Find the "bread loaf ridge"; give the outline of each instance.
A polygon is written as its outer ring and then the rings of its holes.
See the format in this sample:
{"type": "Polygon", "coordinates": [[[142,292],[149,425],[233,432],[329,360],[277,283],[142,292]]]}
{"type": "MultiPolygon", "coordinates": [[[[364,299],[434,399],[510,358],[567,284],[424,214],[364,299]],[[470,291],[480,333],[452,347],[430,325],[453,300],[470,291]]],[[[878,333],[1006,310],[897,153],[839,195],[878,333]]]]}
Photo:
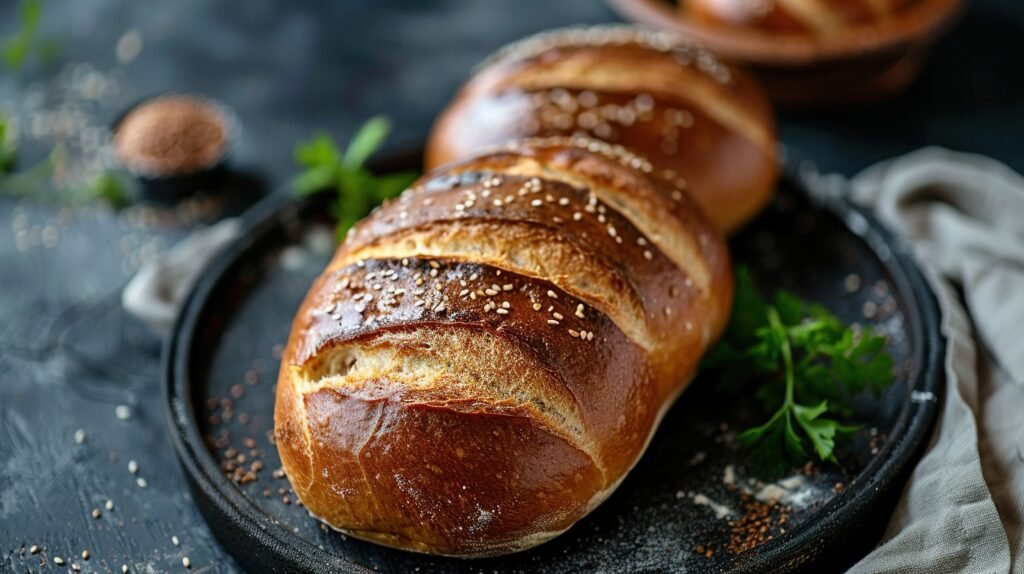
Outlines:
{"type": "Polygon", "coordinates": [[[508,46],[483,63],[437,120],[428,140],[426,159],[428,168],[471,156],[481,148],[520,138],[581,135],[621,145],[649,159],[657,170],[686,188],[717,227],[729,233],[753,216],[770,198],[778,172],[772,110],[761,89],[744,73],[676,35],[632,26],[609,25],[556,30],[542,33],[508,46]]]}
{"type": "Polygon", "coordinates": [[[645,159],[619,146],[581,137],[524,139],[429,173],[355,227],[311,289],[297,315],[282,359],[275,414],[276,442],[288,477],[305,506],[328,524],[359,538],[408,550],[464,557],[489,556],[527,549],[560,534],[593,509],[616,488],[641,455],[663,414],[689,381],[703,352],[725,327],[732,295],[732,278],[724,239],[679,186],[645,159]]]}

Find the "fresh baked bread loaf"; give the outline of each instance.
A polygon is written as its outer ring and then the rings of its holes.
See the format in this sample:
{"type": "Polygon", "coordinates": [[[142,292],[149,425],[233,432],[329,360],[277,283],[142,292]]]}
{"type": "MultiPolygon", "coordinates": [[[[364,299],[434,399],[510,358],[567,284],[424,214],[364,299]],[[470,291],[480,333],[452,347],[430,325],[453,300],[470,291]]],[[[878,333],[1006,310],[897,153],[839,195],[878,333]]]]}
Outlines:
{"type": "Polygon", "coordinates": [[[309,292],[294,321],[279,375],[275,416],[276,441],[286,473],[304,506],[328,524],[353,536],[396,548],[463,557],[489,556],[527,549],[562,533],[608,497],[638,460],[663,414],[688,383],[703,352],[724,327],[731,303],[732,279],[724,238],[704,217],[673,178],[663,178],[650,162],[620,147],[576,136],[524,140],[430,173],[354,228],[309,292]]]}
{"type": "Polygon", "coordinates": [[[760,88],[743,73],[673,35],[629,26],[605,26],[548,31],[508,46],[482,65],[436,122],[425,153],[428,168],[473,155],[482,147],[524,137],[578,134],[620,144],[651,160],[657,175],[680,183],[721,230],[732,231],[759,211],[772,195],[778,171],[773,114],[760,88]]]}
{"type": "Polygon", "coordinates": [[[680,3],[680,9],[686,14],[706,23],[748,27],[768,32],[809,34],[819,36],[828,36],[845,31],[852,26],[868,25],[885,21],[904,8],[919,0],[685,0],[680,3]]]}

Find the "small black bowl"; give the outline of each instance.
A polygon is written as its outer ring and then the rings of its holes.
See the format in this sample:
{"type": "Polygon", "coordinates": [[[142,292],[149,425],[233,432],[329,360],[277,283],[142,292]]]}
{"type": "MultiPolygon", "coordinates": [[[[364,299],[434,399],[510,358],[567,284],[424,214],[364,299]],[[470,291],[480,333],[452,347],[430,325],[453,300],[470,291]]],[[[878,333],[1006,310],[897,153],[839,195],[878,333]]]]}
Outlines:
{"type": "Polygon", "coordinates": [[[176,92],[163,92],[137,101],[120,113],[111,124],[111,148],[115,148],[114,139],[124,120],[134,111],[142,106],[164,98],[175,97],[186,97],[194,99],[215,108],[223,123],[225,142],[222,152],[215,161],[197,170],[170,174],[160,174],[137,169],[121,159],[116,149],[112,150],[114,156],[132,177],[139,182],[143,195],[153,200],[176,200],[200,190],[218,189],[225,180],[232,151],[241,133],[241,124],[236,113],[223,103],[200,95],[176,92]]]}

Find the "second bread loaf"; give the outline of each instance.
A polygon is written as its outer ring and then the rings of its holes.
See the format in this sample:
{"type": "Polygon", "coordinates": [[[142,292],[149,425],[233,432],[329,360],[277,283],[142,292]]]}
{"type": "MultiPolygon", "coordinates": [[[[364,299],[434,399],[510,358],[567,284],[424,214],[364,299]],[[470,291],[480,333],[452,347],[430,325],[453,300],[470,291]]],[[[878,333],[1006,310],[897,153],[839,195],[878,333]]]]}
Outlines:
{"type": "Polygon", "coordinates": [[[709,217],[723,232],[733,231],[757,213],[771,197],[778,173],[773,115],[763,91],[744,73],[676,36],[629,26],[601,26],[545,32],[507,46],[482,65],[438,119],[429,139],[426,154],[428,168],[471,156],[483,147],[529,136],[582,135],[621,145],[649,159],[656,170],[652,174],[688,191],[709,217]]]}

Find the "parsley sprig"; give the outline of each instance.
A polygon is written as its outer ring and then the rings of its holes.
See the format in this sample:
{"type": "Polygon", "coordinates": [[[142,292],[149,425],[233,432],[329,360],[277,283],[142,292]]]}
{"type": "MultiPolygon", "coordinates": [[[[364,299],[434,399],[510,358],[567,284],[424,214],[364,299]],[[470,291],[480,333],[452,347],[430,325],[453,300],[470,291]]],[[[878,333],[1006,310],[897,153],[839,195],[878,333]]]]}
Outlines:
{"type": "Polygon", "coordinates": [[[296,161],[305,168],[292,182],[292,188],[298,195],[306,195],[322,191],[333,191],[338,196],[331,206],[331,211],[337,222],[336,234],[338,241],[342,240],[349,229],[373,207],[385,200],[397,196],[419,176],[416,171],[403,171],[380,175],[375,174],[365,167],[365,163],[380,147],[390,131],[390,122],[384,117],[378,116],[370,119],[359,129],[345,150],[341,150],[330,135],[324,132],[317,133],[309,140],[298,145],[295,150],[296,161]]]}
{"type": "Polygon", "coordinates": [[[737,438],[741,444],[754,450],[757,459],[773,471],[806,462],[808,442],[820,460],[835,462],[835,441],[854,433],[859,427],[840,423],[853,415],[852,398],[868,390],[878,395],[894,381],[892,357],[884,350],[886,339],[869,329],[846,326],[824,307],[809,303],[784,290],[777,291],[770,302],[762,298],[748,269],[740,267],[737,271],[733,315],[723,341],[710,352],[704,363],[705,368],[715,372],[722,384],[735,390],[745,390],[756,384],[755,396],[770,416],[767,422],[741,432],[737,438]]]}

